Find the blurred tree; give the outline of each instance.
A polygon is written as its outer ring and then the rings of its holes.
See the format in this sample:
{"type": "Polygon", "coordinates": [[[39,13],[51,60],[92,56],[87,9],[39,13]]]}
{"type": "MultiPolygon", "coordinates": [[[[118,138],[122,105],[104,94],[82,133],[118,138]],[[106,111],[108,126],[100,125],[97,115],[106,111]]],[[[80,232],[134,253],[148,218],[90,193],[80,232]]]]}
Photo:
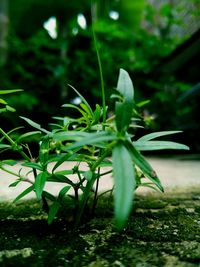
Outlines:
{"type": "MultiPolygon", "coordinates": [[[[161,0],[163,1],[149,0],[134,1],[130,0],[77,0],[73,1],[61,0],[48,0],[44,1],[38,0],[9,0],[9,39],[8,60],[0,72],[0,85],[7,89],[19,87],[24,89],[24,93],[17,96],[11,96],[10,103],[17,108],[19,113],[43,123],[53,115],[58,114],[58,109],[60,105],[73,99],[75,95],[67,86],[68,81],[89,98],[90,103],[99,102],[101,94],[97,60],[91,33],[91,2],[95,22],[94,27],[96,32],[102,63],[107,97],[111,93],[120,67],[125,68],[134,79],[137,100],[149,98],[156,100],[154,103],[162,102],[162,109],[159,109],[159,114],[166,112],[164,102],[171,112],[169,118],[176,108],[175,101],[170,101],[175,99],[176,95],[171,95],[176,91],[172,85],[177,84],[177,95],[180,85],[175,77],[173,81],[166,77],[153,77],[151,70],[161,59],[167,55],[180,43],[185,39],[181,35],[177,36],[177,29],[185,29],[187,18],[181,18],[187,2],[198,4],[199,0],[182,1],[161,0]],[[53,17],[56,21],[56,38],[52,39],[44,28],[44,23],[53,17]],[[85,26],[81,25],[79,19],[84,20],[85,26]]],[[[187,90],[188,86],[181,86],[183,92],[187,90]]],[[[17,124],[17,120],[10,118],[10,122],[17,124]]],[[[165,116],[160,115],[161,118],[165,124],[165,116]]],[[[6,0],[0,0],[1,5],[6,0]]],[[[155,109],[160,105],[156,104],[155,109]]]]}
{"type": "Polygon", "coordinates": [[[7,43],[8,25],[9,20],[8,13],[8,0],[1,0],[0,3],[0,65],[2,65],[4,64],[6,60],[7,50],[7,43]]]}

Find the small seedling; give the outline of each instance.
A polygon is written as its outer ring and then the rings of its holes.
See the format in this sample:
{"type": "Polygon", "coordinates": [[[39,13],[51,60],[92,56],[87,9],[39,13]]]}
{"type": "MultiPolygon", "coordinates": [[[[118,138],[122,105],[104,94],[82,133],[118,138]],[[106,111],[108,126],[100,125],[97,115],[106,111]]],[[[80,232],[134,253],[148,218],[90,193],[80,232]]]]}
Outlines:
{"type": "Polygon", "coordinates": [[[121,68],[116,89],[116,94],[112,96],[115,102],[115,109],[112,117],[107,118],[107,111],[109,107],[106,108],[104,98],[102,107],[97,103],[94,111],[88,102],[75,88],[71,87],[78,95],[81,99],[81,104],[77,106],[73,104],[66,104],[62,107],[75,109],[78,113],[80,117],[76,118],[67,116],[63,117],[56,117],[57,123],[51,124],[52,130],[47,130],[43,128],[38,124],[27,118],[22,118],[30,125],[37,130],[35,131],[26,133],[20,136],[14,141],[9,134],[0,129],[2,136],[0,140],[0,151],[12,150],[17,152],[22,156],[24,160],[21,167],[27,167],[31,170],[25,175],[11,171],[9,165],[17,164],[14,160],[2,160],[0,163],[0,169],[17,177],[16,181],[9,186],[15,187],[22,182],[28,182],[29,186],[14,200],[16,201],[33,191],[34,191],[38,200],[42,201],[44,207],[48,213],[48,224],[53,221],[63,203],[65,196],[69,196],[69,190],[72,189],[74,193],[71,197],[74,204],[74,220],[75,226],[78,226],[85,212],[89,202],[92,203],[90,210],[90,214],[94,213],[98,199],[98,187],[103,176],[108,174],[112,175],[114,186],[113,190],[114,198],[114,215],[117,229],[123,229],[131,212],[135,190],[141,186],[148,186],[163,191],[162,185],[154,170],[144,157],[142,156],[141,151],[147,151],[169,149],[179,149],[188,150],[188,147],[182,144],[166,141],[160,141],[155,138],[177,133],[180,131],[169,131],[152,133],[135,140],[135,136],[131,133],[138,127],[138,117],[135,110],[134,93],[133,85],[128,73],[121,68]],[[33,158],[30,150],[25,140],[35,135],[40,135],[38,143],[39,149],[37,158],[33,158]],[[44,190],[45,184],[51,182],[58,182],[64,184],[57,197],[44,190]],[[62,172],[58,169],[64,162],[66,167],[62,172]],[[68,167],[68,162],[74,162],[73,168],[68,167]],[[30,172],[33,174],[34,180],[29,179],[30,172]],[[110,168],[106,172],[104,169],[105,166],[110,168]],[[82,168],[82,162],[87,168],[82,168]],[[53,163],[53,168],[48,167],[53,163]],[[78,177],[74,181],[74,175],[78,177]],[[145,181],[149,178],[149,182],[145,181]]]}

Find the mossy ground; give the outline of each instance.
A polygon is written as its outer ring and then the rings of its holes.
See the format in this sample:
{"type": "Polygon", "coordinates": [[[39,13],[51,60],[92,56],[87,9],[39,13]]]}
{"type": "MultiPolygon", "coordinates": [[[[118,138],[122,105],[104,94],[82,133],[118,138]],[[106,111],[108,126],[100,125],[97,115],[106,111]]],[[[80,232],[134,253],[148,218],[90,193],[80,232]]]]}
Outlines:
{"type": "Polygon", "coordinates": [[[120,233],[115,230],[112,218],[112,206],[108,198],[101,199],[98,209],[98,216],[80,226],[79,230],[72,232],[72,226],[68,219],[68,214],[63,211],[62,215],[62,219],[57,219],[52,225],[48,226],[46,220],[46,214],[41,211],[40,206],[36,201],[25,201],[14,204],[10,203],[0,203],[0,266],[92,266],[98,267],[103,266],[135,266],[139,267],[158,266],[186,266],[184,267],[200,266],[200,189],[189,193],[180,193],[163,195],[159,194],[148,196],[137,196],[135,202],[134,209],[126,228],[120,233]]]}

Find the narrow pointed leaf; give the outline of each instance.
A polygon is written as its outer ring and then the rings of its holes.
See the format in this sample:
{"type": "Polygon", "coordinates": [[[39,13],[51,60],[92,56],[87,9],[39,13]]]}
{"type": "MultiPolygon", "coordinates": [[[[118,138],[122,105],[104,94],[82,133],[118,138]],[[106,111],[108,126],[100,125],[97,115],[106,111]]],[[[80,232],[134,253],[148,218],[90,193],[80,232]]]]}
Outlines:
{"type": "Polygon", "coordinates": [[[84,137],[88,136],[89,134],[85,132],[77,131],[67,131],[69,132],[65,131],[67,132],[62,132],[56,133],[53,135],[53,139],[56,141],[61,141],[59,142],[66,141],[78,141],[84,137]]]}
{"type": "Polygon", "coordinates": [[[7,103],[5,100],[0,98],[0,104],[2,104],[6,105],[7,103]]]}
{"type": "Polygon", "coordinates": [[[98,143],[112,141],[117,137],[115,136],[117,135],[106,132],[101,132],[97,133],[94,133],[88,134],[88,136],[77,142],[76,142],[68,147],[69,150],[72,149],[80,147],[87,145],[98,145],[98,143]]]}
{"type": "Polygon", "coordinates": [[[134,144],[134,145],[138,150],[143,151],[164,150],[168,149],[183,150],[189,150],[189,147],[185,145],[179,143],[168,141],[136,141],[134,144]]]}
{"type": "Polygon", "coordinates": [[[125,144],[128,150],[130,151],[132,159],[137,166],[138,166],[145,176],[151,180],[161,191],[164,191],[160,181],[156,173],[151,166],[147,161],[141,154],[134,146],[131,142],[127,141],[126,140],[125,144]]]}
{"type": "Polygon", "coordinates": [[[0,144],[0,149],[9,148],[11,148],[13,146],[5,144],[0,144]]]}
{"type": "Polygon", "coordinates": [[[10,90],[0,90],[0,95],[5,94],[16,93],[14,92],[24,91],[21,89],[14,89],[10,90]]]}
{"type": "MultiPolygon", "coordinates": [[[[68,184],[72,186],[74,185],[72,181],[64,175],[59,173],[55,173],[53,174],[48,176],[47,181],[51,182],[55,182],[64,183],[68,184]]],[[[72,173],[73,172],[69,173],[72,174],[72,173]]]]}
{"type": "Polygon", "coordinates": [[[8,105],[6,105],[6,107],[7,111],[14,112],[16,111],[14,108],[8,105]]]}
{"type": "Polygon", "coordinates": [[[53,173],[58,167],[69,159],[70,159],[71,156],[72,158],[72,154],[68,153],[65,155],[64,155],[58,160],[57,161],[52,170],[53,173]]]}
{"type": "Polygon", "coordinates": [[[39,200],[41,199],[42,194],[46,181],[47,177],[47,173],[45,172],[41,172],[41,173],[37,175],[34,186],[36,195],[39,200]]]}
{"type": "Polygon", "coordinates": [[[116,115],[116,126],[118,131],[120,132],[124,131],[125,132],[128,128],[131,121],[132,113],[132,109],[133,107],[132,102],[117,102],[115,107],[116,115]]]}
{"type": "Polygon", "coordinates": [[[86,180],[89,181],[93,178],[93,172],[89,170],[89,171],[84,172],[83,175],[86,180]]]}
{"type": "Polygon", "coordinates": [[[53,202],[56,200],[56,197],[50,193],[44,190],[43,189],[43,194],[42,195],[47,199],[48,199],[53,202]]]}
{"type": "Polygon", "coordinates": [[[133,162],[129,152],[125,146],[121,143],[118,143],[113,149],[113,172],[115,188],[114,192],[115,206],[115,215],[117,228],[120,230],[123,228],[127,220],[131,210],[133,200],[133,196],[136,184],[135,178],[135,174],[133,162]]]}
{"type": "Polygon", "coordinates": [[[75,219],[75,227],[77,227],[79,223],[81,218],[86,204],[88,200],[89,196],[91,193],[92,188],[96,179],[95,175],[90,181],[87,181],[87,183],[83,191],[83,194],[81,196],[80,203],[76,218],[75,219]]]}
{"type": "Polygon", "coordinates": [[[41,145],[40,143],[39,159],[42,165],[45,165],[49,158],[49,149],[50,151],[49,144],[50,146],[49,142],[49,138],[47,138],[45,137],[42,141],[41,145]]]}
{"type": "Polygon", "coordinates": [[[23,127],[17,127],[13,129],[6,133],[6,136],[2,131],[3,136],[4,137],[0,138],[0,142],[2,142],[6,137],[7,134],[8,136],[15,131],[19,130],[20,129],[25,128],[23,127]]]}
{"type": "Polygon", "coordinates": [[[30,192],[34,190],[34,186],[32,185],[26,189],[15,198],[13,202],[15,202],[22,198],[26,195],[30,193],[30,192]]]}
{"type": "Polygon", "coordinates": [[[83,103],[87,106],[90,112],[90,113],[92,116],[93,118],[93,112],[89,104],[85,98],[75,89],[72,85],[68,84],[70,88],[71,87],[76,93],[77,95],[78,93],[78,95],[81,99],[83,103]]]}
{"type": "Polygon", "coordinates": [[[26,162],[21,165],[23,166],[35,169],[42,171],[43,169],[41,165],[37,163],[33,162],[26,162]]]}
{"type": "Polygon", "coordinates": [[[48,215],[48,224],[51,224],[53,221],[55,217],[61,206],[61,204],[57,201],[55,201],[50,207],[48,215]]]}
{"type": "Polygon", "coordinates": [[[137,141],[147,141],[160,137],[173,134],[180,133],[183,131],[162,131],[160,132],[156,132],[148,134],[138,139],[137,141]]]}
{"type": "Polygon", "coordinates": [[[129,102],[133,101],[134,95],[134,88],[131,80],[129,75],[124,69],[120,69],[120,71],[117,85],[117,89],[125,99],[125,101],[129,101],[129,102]]]}
{"type": "Polygon", "coordinates": [[[81,107],[90,118],[91,118],[93,113],[91,115],[91,112],[87,105],[85,103],[81,103],[80,105],[81,107]]]}
{"type": "Polygon", "coordinates": [[[25,138],[26,139],[36,135],[41,134],[41,132],[39,131],[31,131],[33,132],[29,132],[22,135],[17,139],[17,142],[21,142],[23,139],[23,142],[25,138]]]}
{"type": "Polygon", "coordinates": [[[28,124],[37,129],[48,134],[50,134],[50,132],[43,128],[42,128],[40,124],[36,123],[29,119],[21,116],[19,117],[21,118],[27,122],[28,124]]]}
{"type": "Polygon", "coordinates": [[[100,120],[101,116],[101,109],[100,105],[96,104],[96,108],[94,112],[94,121],[97,122],[100,120]]]}
{"type": "Polygon", "coordinates": [[[63,200],[64,197],[71,187],[72,186],[67,186],[63,187],[60,191],[58,196],[58,200],[59,202],[63,200]]]}
{"type": "Polygon", "coordinates": [[[83,116],[86,116],[86,112],[84,111],[80,108],[75,105],[71,104],[65,104],[63,105],[62,106],[62,107],[66,107],[75,109],[79,111],[83,116]]]}
{"type": "Polygon", "coordinates": [[[0,165],[1,164],[5,165],[4,164],[6,165],[13,166],[17,164],[17,161],[10,159],[12,160],[6,160],[0,161],[0,165]]]}
{"type": "Polygon", "coordinates": [[[22,180],[18,180],[14,182],[10,184],[9,183],[9,187],[14,187],[18,185],[21,181],[22,180]]]}

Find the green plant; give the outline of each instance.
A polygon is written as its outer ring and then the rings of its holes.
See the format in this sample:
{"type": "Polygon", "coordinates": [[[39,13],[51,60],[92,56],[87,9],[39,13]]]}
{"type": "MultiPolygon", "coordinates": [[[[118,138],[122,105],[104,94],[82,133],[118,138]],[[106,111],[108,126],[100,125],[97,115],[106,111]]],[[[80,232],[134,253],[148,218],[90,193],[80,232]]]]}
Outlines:
{"type": "MultiPolygon", "coordinates": [[[[74,88],[70,86],[78,95],[81,100],[80,107],[69,103],[62,106],[66,108],[72,108],[81,116],[77,118],[67,117],[54,117],[58,122],[51,125],[52,129],[51,131],[44,129],[38,124],[27,118],[22,118],[29,124],[38,130],[21,135],[16,141],[12,139],[9,134],[0,129],[2,135],[0,149],[3,151],[10,149],[18,152],[24,159],[22,167],[29,167],[30,171],[25,175],[20,171],[17,173],[12,171],[8,166],[17,163],[12,160],[4,160],[0,162],[0,169],[9,173],[17,177],[16,181],[9,186],[17,186],[17,184],[24,181],[30,183],[30,186],[17,197],[15,201],[20,199],[32,191],[34,191],[38,200],[42,200],[44,208],[48,211],[48,223],[52,222],[63,202],[65,195],[71,197],[74,213],[73,214],[76,227],[79,223],[90,203],[90,214],[93,215],[98,199],[98,187],[102,177],[107,174],[112,174],[114,181],[114,209],[116,225],[119,230],[123,228],[130,214],[133,201],[134,191],[140,186],[148,186],[164,191],[161,183],[155,172],[140,152],[145,151],[165,149],[188,149],[188,147],[179,143],[154,140],[155,138],[171,134],[177,133],[177,131],[169,131],[152,133],[135,140],[131,130],[138,127],[138,118],[136,115],[134,99],[134,90],[132,82],[126,70],[120,69],[116,92],[112,97],[115,101],[115,111],[112,117],[107,118],[106,114],[108,109],[105,105],[105,99],[103,99],[103,108],[97,103],[94,111],[83,96],[74,88]],[[26,139],[36,134],[40,136],[38,157],[33,157],[28,146],[26,144],[26,139]],[[65,185],[56,197],[44,189],[46,182],[59,182],[65,185]],[[67,168],[67,162],[74,162],[73,167],[67,168]],[[64,162],[66,167],[63,171],[58,169],[64,162]],[[30,172],[33,174],[34,180],[29,179],[30,172]],[[73,188],[74,194],[70,195],[69,190],[73,188]],[[72,175],[77,175],[77,180],[72,179],[72,175]],[[54,163],[53,168],[49,168],[51,163],[54,163]],[[110,168],[105,171],[104,166],[110,168]],[[86,165],[83,169],[82,162],[86,165]],[[147,177],[150,182],[145,182],[147,177]]],[[[104,78],[101,76],[102,84],[104,78]]]]}
{"type": "MultiPolygon", "coordinates": [[[[0,113],[3,113],[9,111],[14,112],[15,110],[13,107],[9,106],[7,102],[4,100],[6,99],[0,98],[0,103],[2,106],[0,109],[0,113]]],[[[13,93],[18,92],[23,90],[20,89],[16,89],[12,90],[0,90],[0,95],[10,94],[13,93]]]]}

